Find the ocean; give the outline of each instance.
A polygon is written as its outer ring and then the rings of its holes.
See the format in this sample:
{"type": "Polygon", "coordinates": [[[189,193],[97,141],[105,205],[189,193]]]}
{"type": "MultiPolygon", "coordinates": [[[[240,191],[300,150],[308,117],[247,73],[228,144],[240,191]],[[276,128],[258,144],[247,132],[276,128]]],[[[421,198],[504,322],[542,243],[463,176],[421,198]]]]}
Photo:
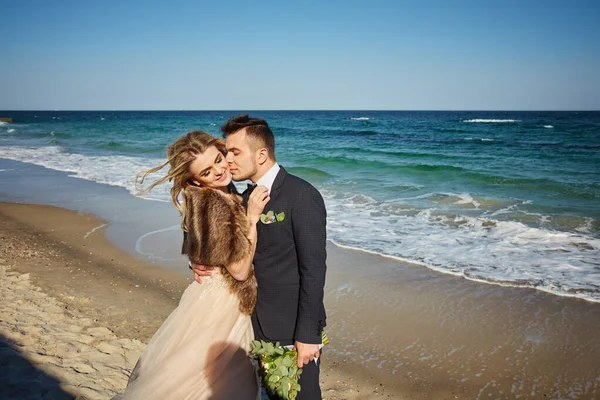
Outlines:
{"type": "MultiPolygon", "coordinates": [[[[251,115],[267,119],[275,134],[277,159],[288,171],[309,181],[323,194],[328,212],[328,238],[337,245],[416,263],[415,268],[427,268],[477,281],[510,286],[529,287],[555,294],[600,302],[600,112],[551,112],[301,111],[253,111],[251,115]]],[[[73,177],[125,188],[135,196],[134,178],[137,172],[159,165],[165,160],[165,148],[173,140],[191,130],[200,129],[220,137],[219,126],[238,111],[99,111],[89,112],[45,111],[17,112],[0,111],[0,117],[13,117],[14,123],[0,123],[0,157],[68,172],[73,177]]],[[[168,187],[160,187],[145,198],[150,201],[169,201],[168,187]]]]}

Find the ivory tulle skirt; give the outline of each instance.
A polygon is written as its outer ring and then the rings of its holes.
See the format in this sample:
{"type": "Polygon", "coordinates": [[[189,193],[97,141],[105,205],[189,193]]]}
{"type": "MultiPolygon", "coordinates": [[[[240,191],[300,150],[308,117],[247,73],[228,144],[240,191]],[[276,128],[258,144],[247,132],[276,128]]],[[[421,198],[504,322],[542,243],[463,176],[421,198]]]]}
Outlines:
{"type": "Polygon", "coordinates": [[[236,296],[230,293],[217,267],[212,277],[204,278],[202,285],[194,282],[186,289],[177,308],[173,311],[149,342],[132,373],[126,391],[114,399],[151,399],[172,400],[195,399],[228,400],[232,399],[253,400],[260,398],[258,380],[252,363],[248,356],[253,335],[250,317],[241,313],[238,308],[239,301],[236,296]]]}

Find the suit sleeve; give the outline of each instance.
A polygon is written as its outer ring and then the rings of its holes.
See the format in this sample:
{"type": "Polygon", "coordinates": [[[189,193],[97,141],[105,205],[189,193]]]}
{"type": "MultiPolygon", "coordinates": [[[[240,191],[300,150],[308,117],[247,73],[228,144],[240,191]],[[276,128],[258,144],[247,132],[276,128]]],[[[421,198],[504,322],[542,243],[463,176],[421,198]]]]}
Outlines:
{"type": "Polygon", "coordinates": [[[294,238],[297,253],[300,282],[298,310],[294,340],[309,344],[321,344],[321,331],[325,324],[323,312],[323,305],[324,289],[326,270],[326,211],[323,199],[319,192],[312,185],[300,189],[292,209],[292,219],[294,238]]]}

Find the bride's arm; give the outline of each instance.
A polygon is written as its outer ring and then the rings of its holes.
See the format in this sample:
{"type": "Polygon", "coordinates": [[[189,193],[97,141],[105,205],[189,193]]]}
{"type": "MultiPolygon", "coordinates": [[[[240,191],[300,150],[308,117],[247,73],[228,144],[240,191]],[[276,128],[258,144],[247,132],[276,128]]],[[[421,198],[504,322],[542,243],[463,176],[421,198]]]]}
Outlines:
{"type": "Polygon", "coordinates": [[[264,207],[270,199],[267,188],[264,186],[257,186],[251,194],[248,201],[247,216],[249,226],[248,227],[248,238],[250,242],[250,250],[245,258],[239,261],[226,266],[229,273],[238,281],[245,281],[249,276],[255,252],[257,240],[257,224],[264,207]]]}

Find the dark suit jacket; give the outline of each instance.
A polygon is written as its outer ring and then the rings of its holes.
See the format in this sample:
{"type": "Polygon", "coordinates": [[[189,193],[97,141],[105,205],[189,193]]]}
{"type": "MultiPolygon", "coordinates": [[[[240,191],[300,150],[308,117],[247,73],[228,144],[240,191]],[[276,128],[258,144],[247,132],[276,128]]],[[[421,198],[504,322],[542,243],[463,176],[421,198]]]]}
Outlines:
{"type": "MultiPolygon", "coordinates": [[[[321,195],[311,184],[295,176],[288,174],[282,167],[273,183],[270,195],[271,199],[266,205],[263,212],[285,213],[284,221],[267,224],[258,221],[257,228],[258,238],[254,260],[255,272],[258,283],[258,292],[257,303],[252,319],[254,329],[257,339],[272,341],[280,341],[282,345],[293,344],[293,340],[314,344],[321,343],[321,333],[326,324],[326,317],[323,301],[326,267],[326,209],[321,195]]],[[[248,196],[247,192],[243,196],[245,206],[248,196]]]]}

